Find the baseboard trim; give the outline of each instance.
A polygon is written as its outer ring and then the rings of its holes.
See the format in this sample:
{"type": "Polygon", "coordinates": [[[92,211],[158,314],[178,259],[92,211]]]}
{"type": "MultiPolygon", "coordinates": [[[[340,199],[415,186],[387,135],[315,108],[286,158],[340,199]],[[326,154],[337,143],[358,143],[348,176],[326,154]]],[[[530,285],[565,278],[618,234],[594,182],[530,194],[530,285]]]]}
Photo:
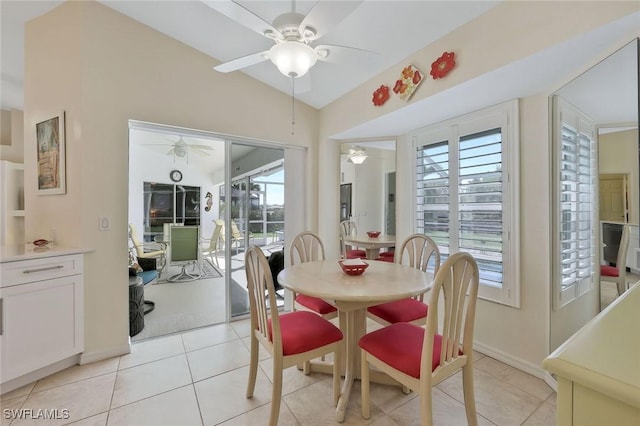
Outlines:
{"type": "Polygon", "coordinates": [[[131,352],[131,345],[130,340],[127,344],[105,348],[103,348],[97,351],[87,352],[83,352],[80,356],[80,360],[79,364],[82,365],[104,360],[123,355],[127,354],[131,352]]]}
{"type": "Polygon", "coordinates": [[[546,376],[548,373],[543,369],[541,365],[537,365],[519,358],[515,357],[510,354],[504,352],[478,342],[474,342],[474,349],[481,353],[504,363],[527,373],[546,381],[546,376]]]}
{"type": "Polygon", "coordinates": [[[15,378],[1,384],[0,387],[0,394],[4,394],[48,376],[75,365],[79,364],[79,355],[74,355],[37,370],[15,378]]]}

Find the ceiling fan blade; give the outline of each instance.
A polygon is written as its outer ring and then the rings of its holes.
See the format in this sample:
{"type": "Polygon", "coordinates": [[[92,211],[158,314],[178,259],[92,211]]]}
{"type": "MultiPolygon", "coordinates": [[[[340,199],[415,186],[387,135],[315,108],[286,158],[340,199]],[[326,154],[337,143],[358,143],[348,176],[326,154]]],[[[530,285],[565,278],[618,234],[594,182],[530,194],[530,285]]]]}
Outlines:
{"type": "Polygon", "coordinates": [[[309,34],[304,31],[306,27],[311,27],[315,31],[315,35],[307,38],[313,40],[320,38],[328,32],[331,27],[335,26],[345,18],[359,6],[363,2],[360,0],[356,1],[317,1],[301,23],[299,27],[300,34],[309,34]]]}
{"type": "Polygon", "coordinates": [[[379,53],[359,48],[335,45],[319,45],[314,48],[316,52],[319,60],[332,63],[347,64],[363,64],[374,59],[379,56],[379,53]]]}
{"type": "Polygon", "coordinates": [[[214,67],[215,70],[221,72],[226,73],[234,71],[250,66],[257,64],[269,59],[268,56],[268,51],[264,51],[262,52],[256,53],[237,58],[227,62],[221,64],[214,67]]]}
{"type": "Polygon", "coordinates": [[[209,156],[212,155],[208,152],[204,150],[196,148],[192,148],[192,152],[193,151],[201,155],[209,156]]]}
{"type": "Polygon", "coordinates": [[[270,24],[254,13],[240,4],[230,0],[203,0],[204,3],[213,9],[242,25],[266,37],[269,32],[270,32],[269,38],[282,38],[282,34],[270,24]]]}
{"type": "Polygon", "coordinates": [[[214,150],[214,148],[208,145],[194,144],[190,144],[189,147],[191,148],[205,150],[214,150]]]}

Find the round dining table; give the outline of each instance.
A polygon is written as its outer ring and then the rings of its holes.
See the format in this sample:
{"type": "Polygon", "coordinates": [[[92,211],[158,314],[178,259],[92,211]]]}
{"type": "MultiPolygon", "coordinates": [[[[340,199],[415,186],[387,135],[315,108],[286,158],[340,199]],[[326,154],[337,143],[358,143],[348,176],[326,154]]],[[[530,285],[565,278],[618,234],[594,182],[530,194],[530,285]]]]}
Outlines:
{"type": "Polygon", "coordinates": [[[370,237],[366,234],[360,234],[356,235],[352,235],[344,236],[344,241],[347,245],[360,247],[366,250],[367,259],[377,259],[381,248],[394,247],[396,244],[396,240],[395,235],[382,234],[377,237],[370,237]]]}
{"type": "MultiPolygon", "coordinates": [[[[339,312],[339,325],[345,337],[344,372],[345,378],[337,408],[336,417],[339,422],[343,421],[348,404],[353,383],[360,375],[360,350],[358,346],[359,339],[366,333],[366,308],[381,303],[411,297],[428,291],[432,287],[433,274],[401,264],[372,260],[365,262],[369,265],[363,274],[357,276],[347,275],[336,260],[326,260],[301,263],[287,267],[278,274],[278,281],[284,288],[294,292],[321,298],[336,306],[339,312]]],[[[382,373],[372,371],[371,380],[386,383],[395,383],[392,379],[382,373]]],[[[333,372],[327,366],[319,365],[319,369],[314,369],[312,364],[312,371],[333,372]]]]}

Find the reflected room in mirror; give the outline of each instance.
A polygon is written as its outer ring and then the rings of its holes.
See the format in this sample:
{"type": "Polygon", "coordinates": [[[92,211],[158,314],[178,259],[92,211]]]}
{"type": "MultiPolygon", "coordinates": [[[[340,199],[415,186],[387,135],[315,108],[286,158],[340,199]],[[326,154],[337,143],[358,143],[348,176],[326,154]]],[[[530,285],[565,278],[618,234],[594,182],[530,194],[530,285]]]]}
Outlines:
{"type": "Polygon", "coordinates": [[[341,143],[341,165],[340,182],[341,186],[340,215],[355,222],[357,228],[360,232],[373,231],[380,231],[385,234],[395,235],[395,194],[396,190],[395,179],[396,161],[394,140],[382,140],[369,142],[341,143]]]}
{"type": "Polygon", "coordinates": [[[640,193],[638,117],[638,62],[639,40],[634,39],[580,75],[553,94],[554,210],[554,235],[558,236],[554,242],[553,273],[553,307],[550,324],[550,350],[554,349],[576,330],[603,309],[640,278],[640,193]]]}

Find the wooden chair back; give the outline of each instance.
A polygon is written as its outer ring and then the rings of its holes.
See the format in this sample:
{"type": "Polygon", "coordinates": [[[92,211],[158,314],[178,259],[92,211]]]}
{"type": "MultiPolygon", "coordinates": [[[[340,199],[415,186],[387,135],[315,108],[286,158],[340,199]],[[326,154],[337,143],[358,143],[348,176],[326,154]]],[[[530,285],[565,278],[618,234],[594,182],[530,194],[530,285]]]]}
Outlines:
{"type": "Polygon", "coordinates": [[[325,252],[323,243],[315,233],[308,231],[304,231],[295,236],[290,247],[290,264],[293,265],[310,261],[325,260],[325,252]]]}
{"type": "Polygon", "coordinates": [[[445,378],[450,376],[452,371],[459,369],[466,363],[472,351],[476,304],[479,285],[479,273],[476,261],[469,253],[460,252],[450,256],[442,265],[435,277],[431,294],[424,338],[421,365],[422,371],[430,371],[432,364],[434,337],[436,333],[442,334],[440,364],[433,372],[433,384],[430,374],[422,375],[431,385],[435,385],[445,378]],[[442,328],[439,323],[439,315],[442,319],[442,328]],[[440,307],[445,311],[440,315],[440,307]]]}
{"type": "Polygon", "coordinates": [[[261,343],[271,352],[274,357],[282,357],[282,351],[281,336],[277,303],[276,295],[273,281],[268,261],[260,248],[254,245],[249,248],[245,254],[245,267],[250,307],[251,329],[261,343]],[[271,320],[271,327],[269,327],[269,320],[271,320]]]}

